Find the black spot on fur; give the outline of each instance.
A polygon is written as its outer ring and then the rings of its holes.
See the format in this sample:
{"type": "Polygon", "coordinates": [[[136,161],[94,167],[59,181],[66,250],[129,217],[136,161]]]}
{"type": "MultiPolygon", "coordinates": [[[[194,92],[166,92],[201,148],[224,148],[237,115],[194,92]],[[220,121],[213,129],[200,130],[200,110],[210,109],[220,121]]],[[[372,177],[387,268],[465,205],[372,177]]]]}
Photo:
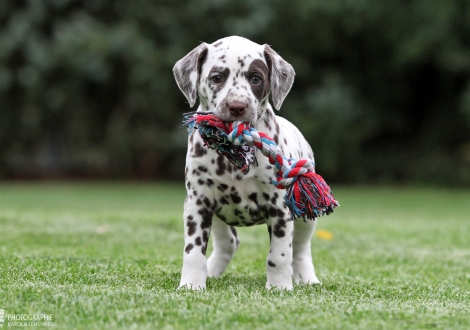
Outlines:
{"type": "Polygon", "coordinates": [[[220,203],[226,205],[230,204],[229,203],[229,202],[224,196],[220,198],[220,203]]]}
{"type": "Polygon", "coordinates": [[[223,183],[219,185],[218,184],[217,189],[223,192],[224,191],[227,189],[228,189],[228,185],[227,185],[223,183]]]}
{"type": "Polygon", "coordinates": [[[201,236],[200,238],[199,236],[195,239],[195,243],[197,246],[201,246],[202,244],[201,236]]]}
{"type": "Polygon", "coordinates": [[[208,180],[207,178],[207,182],[206,182],[208,187],[210,187],[214,184],[213,180],[209,178],[208,180]]]}
{"type": "Polygon", "coordinates": [[[205,230],[203,232],[202,238],[204,243],[207,243],[209,239],[209,232],[205,230]]]}
{"type": "Polygon", "coordinates": [[[247,197],[256,204],[258,204],[257,193],[255,192],[251,194],[247,197]]]}
{"type": "Polygon", "coordinates": [[[267,264],[269,265],[267,266],[274,267],[272,268],[276,267],[276,264],[269,260],[268,260],[267,264]]]}
{"type": "Polygon", "coordinates": [[[285,231],[282,229],[286,227],[286,223],[285,220],[281,219],[278,219],[278,220],[274,227],[273,232],[274,236],[281,238],[281,237],[285,237],[285,231]]]}
{"type": "Polygon", "coordinates": [[[274,193],[273,197],[271,199],[271,203],[274,204],[277,202],[277,199],[279,195],[277,194],[279,193],[274,193]]]}
{"type": "Polygon", "coordinates": [[[208,229],[211,227],[212,221],[212,212],[205,208],[203,208],[198,211],[198,214],[200,214],[202,218],[201,227],[201,229],[208,229]]]}
{"type": "Polygon", "coordinates": [[[235,237],[237,237],[237,233],[236,229],[232,226],[230,226],[230,229],[232,233],[234,236],[235,237]]]}
{"type": "Polygon", "coordinates": [[[220,155],[219,155],[217,159],[217,165],[216,174],[220,176],[224,174],[227,168],[227,165],[226,167],[224,156],[220,155]]]}
{"type": "Polygon", "coordinates": [[[199,185],[204,185],[205,183],[206,182],[202,179],[200,179],[197,181],[199,185]]]}
{"type": "Polygon", "coordinates": [[[190,243],[185,247],[185,251],[188,255],[190,252],[194,247],[195,246],[191,243],[190,243]]]}
{"type": "Polygon", "coordinates": [[[263,195],[262,193],[264,199],[267,201],[269,201],[270,197],[269,194],[268,194],[264,192],[263,191],[263,195]]]}
{"type": "Polygon", "coordinates": [[[195,221],[189,220],[188,220],[186,224],[188,228],[188,235],[191,236],[196,232],[197,224],[195,221]]]}
{"type": "Polygon", "coordinates": [[[272,217],[276,216],[277,212],[277,210],[274,206],[270,206],[272,207],[269,207],[269,216],[272,217]]]}
{"type": "Polygon", "coordinates": [[[209,171],[208,170],[205,166],[198,166],[198,170],[205,173],[209,171]]]}
{"type": "Polygon", "coordinates": [[[232,200],[235,204],[239,204],[241,201],[241,200],[240,196],[236,193],[231,193],[230,196],[232,200]]]}
{"type": "Polygon", "coordinates": [[[253,218],[251,219],[257,218],[255,219],[259,218],[260,211],[257,209],[249,208],[248,211],[249,215],[253,218]]]}
{"type": "Polygon", "coordinates": [[[203,201],[205,206],[208,208],[209,208],[211,207],[211,203],[208,197],[204,197],[203,201]]]}

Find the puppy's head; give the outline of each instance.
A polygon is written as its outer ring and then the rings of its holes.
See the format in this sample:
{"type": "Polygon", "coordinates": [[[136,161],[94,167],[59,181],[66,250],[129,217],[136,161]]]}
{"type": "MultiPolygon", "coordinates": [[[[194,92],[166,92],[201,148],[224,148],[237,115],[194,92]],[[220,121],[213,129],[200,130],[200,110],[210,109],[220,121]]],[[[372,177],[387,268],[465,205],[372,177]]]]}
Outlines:
{"type": "Polygon", "coordinates": [[[195,104],[198,95],[203,110],[213,110],[218,117],[226,121],[232,121],[237,120],[254,123],[260,118],[266,109],[270,94],[274,107],[279,110],[293,83],[295,74],[294,69],[273,50],[267,45],[260,45],[243,38],[234,36],[221,39],[211,44],[202,43],[183,58],[176,63],[173,70],[177,84],[188,100],[191,107],[195,104]]]}

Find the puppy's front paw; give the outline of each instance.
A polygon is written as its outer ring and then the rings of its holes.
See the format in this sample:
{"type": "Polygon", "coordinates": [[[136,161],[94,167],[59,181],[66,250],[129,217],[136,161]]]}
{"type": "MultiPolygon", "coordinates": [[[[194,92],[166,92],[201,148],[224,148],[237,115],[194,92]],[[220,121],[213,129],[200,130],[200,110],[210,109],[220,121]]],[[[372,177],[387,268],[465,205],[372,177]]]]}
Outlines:
{"type": "Polygon", "coordinates": [[[183,265],[180,283],[178,288],[186,288],[192,290],[203,290],[206,288],[207,270],[206,259],[204,255],[199,253],[186,256],[183,261],[183,265]]]}
{"type": "Polygon", "coordinates": [[[311,262],[294,262],[294,268],[293,266],[294,274],[294,280],[296,284],[321,284],[321,283],[316,276],[313,265],[311,262]]]}
{"type": "Polygon", "coordinates": [[[292,281],[288,281],[290,282],[282,283],[272,284],[268,282],[266,284],[266,289],[271,290],[284,290],[289,291],[293,290],[293,288],[292,281]]]}
{"type": "Polygon", "coordinates": [[[311,284],[320,285],[322,284],[315,275],[314,273],[313,276],[307,276],[303,277],[298,273],[294,275],[294,280],[296,284],[311,284]]]}
{"type": "Polygon", "coordinates": [[[178,288],[179,290],[184,289],[191,290],[202,291],[206,289],[206,285],[205,281],[204,283],[184,282],[182,279],[178,288]]]}

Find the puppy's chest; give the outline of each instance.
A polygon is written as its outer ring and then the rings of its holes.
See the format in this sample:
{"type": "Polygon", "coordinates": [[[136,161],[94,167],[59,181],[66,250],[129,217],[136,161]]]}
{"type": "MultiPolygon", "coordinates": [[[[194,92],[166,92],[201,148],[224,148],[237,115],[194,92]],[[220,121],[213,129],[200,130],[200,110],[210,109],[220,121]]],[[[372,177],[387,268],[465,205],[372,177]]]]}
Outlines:
{"type": "Polygon", "coordinates": [[[228,186],[225,191],[217,190],[214,194],[213,200],[215,204],[214,213],[218,218],[230,225],[237,226],[248,226],[265,223],[267,219],[274,217],[283,217],[285,213],[285,206],[282,196],[282,192],[274,190],[266,184],[266,188],[262,185],[257,184],[248,179],[240,185],[235,182],[222,182],[218,187],[223,187],[228,186]]]}
{"type": "Polygon", "coordinates": [[[213,160],[209,163],[202,164],[193,160],[188,164],[187,189],[189,198],[196,198],[201,206],[210,208],[215,216],[230,225],[237,226],[248,226],[265,223],[268,218],[276,217],[283,218],[287,211],[283,198],[285,191],[276,188],[270,183],[273,175],[273,168],[265,157],[261,158],[258,154],[258,162],[251,164],[250,170],[247,175],[236,169],[223,157],[210,150],[207,156],[215,154],[213,160]]]}

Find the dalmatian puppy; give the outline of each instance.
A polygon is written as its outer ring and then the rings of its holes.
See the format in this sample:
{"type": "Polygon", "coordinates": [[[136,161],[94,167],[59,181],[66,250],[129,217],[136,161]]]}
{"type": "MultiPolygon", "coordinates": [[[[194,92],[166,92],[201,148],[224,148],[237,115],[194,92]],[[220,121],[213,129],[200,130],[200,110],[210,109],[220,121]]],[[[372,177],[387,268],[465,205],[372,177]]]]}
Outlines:
{"type": "MultiPolygon", "coordinates": [[[[259,150],[256,151],[257,163],[252,163],[250,170],[246,175],[236,168],[224,157],[205,147],[199,132],[195,129],[189,137],[185,174],[187,197],[184,204],[184,240],[183,265],[180,286],[198,290],[206,289],[206,277],[221,276],[240,244],[235,227],[263,224],[267,225],[270,241],[270,250],[266,261],[267,275],[266,288],[293,289],[293,280],[299,284],[319,284],[312,261],[310,241],[317,221],[299,219],[292,221],[283,197],[286,191],[277,189],[271,182],[273,168],[259,150]],[[209,236],[212,231],[213,237],[213,251],[207,260],[206,253],[209,236]]],[[[276,116],[268,100],[270,96],[274,107],[279,110],[294,81],[295,70],[268,45],[260,45],[238,36],[230,36],[210,44],[202,43],[174,65],[173,72],[177,83],[192,108],[199,96],[198,112],[210,110],[225,121],[248,121],[256,130],[264,132],[273,138],[286,156],[293,158],[313,158],[312,149],[298,129],[284,118],[276,116]]]]}

